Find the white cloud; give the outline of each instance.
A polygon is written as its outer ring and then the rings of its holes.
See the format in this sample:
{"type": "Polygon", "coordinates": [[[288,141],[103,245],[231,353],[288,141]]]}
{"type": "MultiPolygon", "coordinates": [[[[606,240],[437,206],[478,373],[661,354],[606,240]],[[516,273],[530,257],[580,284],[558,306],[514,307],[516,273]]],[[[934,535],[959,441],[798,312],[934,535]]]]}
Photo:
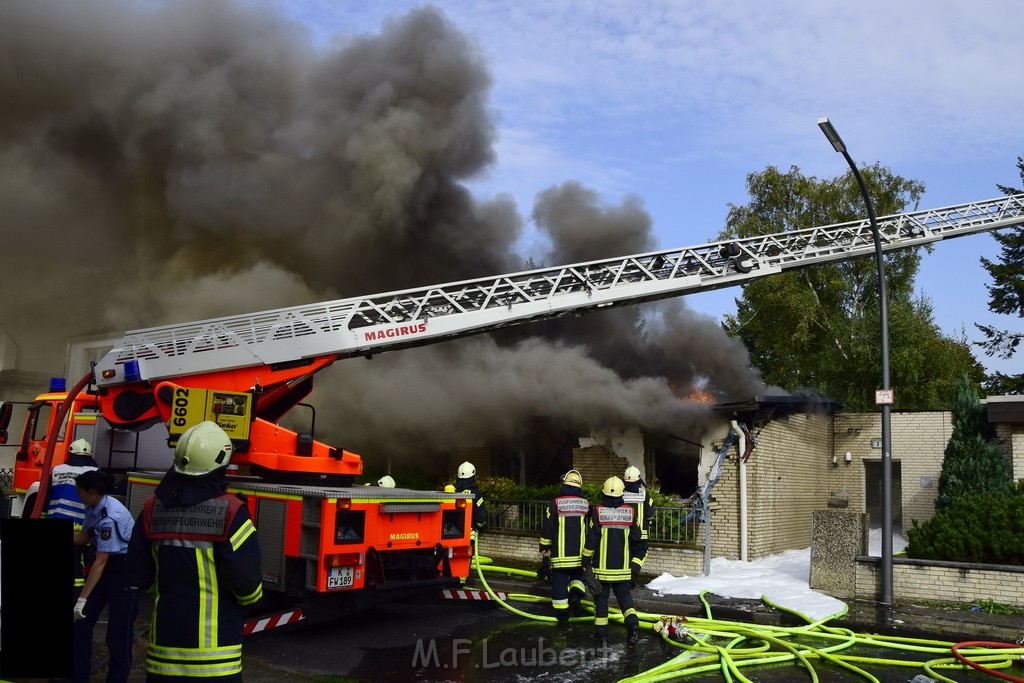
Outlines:
{"type": "MultiPolygon", "coordinates": [[[[846,172],[845,163],[833,153],[814,125],[820,115],[831,117],[859,163],[880,162],[902,176],[923,181],[929,189],[922,209],[998,196],[996,183],[1017,184],[1016,156],[1024,154],[1024,79],[1019,75],[1024,59],[1019,0],[865,0],[855,3],[832,0],[779,0],[758,4],[743,0],[573,0],[532,3],[457,0],[438,4],[448,18],[477,44],[494,77],[491,103],[498,126],[498,166],[473,184],[482,194],[512,193],[528,216],[533,195],[552,185],[573,179],[595,189],[613,203],[627,193],[639,194],[654,215],[657,233],[666,247],[704,241],[720,229],[727,203],[744,203],[743,178],[769,164],[785,168],[794,163],[806,173],[828,178],[846,172]]],[[[293,16],[308,24],[322,45],[335,33],[377,32],[387,15],[400,15],[423,3],[400,0],[378,3],[350,0],[277,0],[293,16]]],[[[926,257],[918,284],[936,303],[936,319],[947,333],[956,333],[967,312],[985,313],[987,275],[974,258],[957,263],[959,284],[951,284],[947,267],[931,268],[926,257]]],[[[713,302],[716,309],[725,296],[689,299],[713,302]]]]}

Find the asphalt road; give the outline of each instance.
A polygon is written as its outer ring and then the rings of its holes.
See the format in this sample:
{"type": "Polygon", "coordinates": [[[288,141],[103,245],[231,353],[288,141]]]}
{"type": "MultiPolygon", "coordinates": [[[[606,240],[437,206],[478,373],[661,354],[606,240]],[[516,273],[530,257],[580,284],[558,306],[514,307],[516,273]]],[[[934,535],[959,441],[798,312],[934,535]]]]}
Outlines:
{"type": "MultiPolygon", "coordinates": [[[[273,631],[262,637],[246,641],[243,650],[244,677],[247,683],[389,681],[485,681],[489,682],[560,681],[595,683],[620,680],[657,666],[680,654],[650,631],[643,631],[638,648],[625,648],[623,628],[613,626],[608,649],[602,649],[589,639],[594,626],[589,622],[573,624],[564,629],[517,615],[489,602],[453,601],[426,595],[418,599],[380,605],[359,614],[332,622],[273,631]]],[[[1020,630],[1020,617],[906,607],[885,618],[896,626],[885,627],[878,614],[858,608],[837,624],[861,632],[935,638],[956,642],[977,639],[1014,642],[1020,630]]],[[[765,625],[785,623],[788,616],[758,605],[717,599],[714,605],[715,617],[765,625]]],[[[636,606],[644,612],[701,615],[704,609],[690,596],[665,596],[638,589],[636,606]]],[[[789,666],[751,670],[750,679],[763,683],[794,680],[807,674],[789,666]]],[[[144,681],[145,635],[149,611],[144,609],[136,626],[140,634],[131,681],[144,681]]],[[[871,665],[870,670],[885,683],[907,683],[921,670],[871,665]]],[[[97,665],[92,681],[104,681],[105,671],[104,623],[95,632],[97,665]]],[[[836,683],[863,679],[820,662],[814,666],[836,683]]],[[[501,586],[494,580],[495,589],[522,593],[538,587],[531,581],[501,586]]],[[[517,607],[533,613],[551,613],[549,604],[516,602],[517,607]]],[[[957,681],[992,680],[979,672],[955,672],[957,681]]],[[[904,659],[906,653],[862,651],[861,656],[904,659]]],[[[686,678],[693,683],[723,680],[720,673],[686,678]]]]}
{"type": "MultiPolygon", "coordinates": [[[[270,663],[281,673],[298,673],[323,680],[392,681],[615,681],[665,661],[670,654],[653,634],[646,634],[639,647],[631,651],[625,645],[625,630],[614,626],[606,649],[592,641],[593,623],[576,623],[561,629],[554,624],[527,619],[489,603],[429,600],[420,602],[384,605],[355,619],[317,625],[273,635],[245,644],[246,681],[255,680],[256,669],[270,663]]],[[[533,612],[544,613],[551,611],[546,605],[522,606],[533,612]]]]}

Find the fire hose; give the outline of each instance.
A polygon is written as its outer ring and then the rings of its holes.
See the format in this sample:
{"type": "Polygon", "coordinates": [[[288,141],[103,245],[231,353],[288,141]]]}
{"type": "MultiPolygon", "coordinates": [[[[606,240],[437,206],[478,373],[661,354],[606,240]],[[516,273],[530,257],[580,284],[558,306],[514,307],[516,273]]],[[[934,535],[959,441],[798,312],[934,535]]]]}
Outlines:
{"type": "MultiPolygon", "coordinates": [[[[719,672],[726,681],[751,681],[742,670],[789,663],[798,665],[812,681],[820,680],[814,665],[827,663],[875,683],[879,681],[866,666],[917,668],[932,679],[946,683],[957,682],[939,672],[974,669],[1002,679],[1024,683],[1023,679],[996,670],[1010,668],[1024,652],[1024,645],[985,641],[952,642],[897,636],[857,633],[849,629],[829,625],[830,621],[845,616],[848,607],[824,618],[814,619],[762,597],[762,602],[773,609],[793,615],[805,623],[795,626],[757,625],[714,618],[704,591],[699,595],[705,617],[693,617],[637,612],[641,628],[656,631],[665,643],[683,651],[667,662],[625,679],[619,683],[650,683],[719,672]],[[854,647],[895,651],[891,656],[864,656],[846,652],[854,647]]],[[[543,596],[510,593],[504,601],[490,588],[483,571],[536,578],[535,571],[483,564],[474,557],[474,565],[484,590],[502,607],[520,616],[543,622],[556,622],[556,617],[531,613],[513,606],[510,602],[549,603],[543,596]]],[[[582,604],[592,615],[572,618],[572,622],[592,622],[593,602],[584,600],[582,604]]],[[[622,611],[609,606],[609,621],[623,623],[622,611]]]]}

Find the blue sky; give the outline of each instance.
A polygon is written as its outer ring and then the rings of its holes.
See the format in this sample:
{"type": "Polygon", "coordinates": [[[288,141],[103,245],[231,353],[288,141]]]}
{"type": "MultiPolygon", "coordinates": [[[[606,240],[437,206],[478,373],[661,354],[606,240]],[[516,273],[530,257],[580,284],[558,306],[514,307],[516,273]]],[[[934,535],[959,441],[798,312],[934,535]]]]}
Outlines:
{"type": "MultiPolygon", "coordinates": [[[[660,246],[668,248],[706,242],[722,228],[729,203],[746,203],[745,176],[771,165],[825,178],[840,175],[848,169],[815,125],[820,116],[829,116],[858,164],[882,163],[895,173],[925,183],[926,192],[920,208],[932,208],[1000,196],[996,184],[1021,186],[1015,159],[1024,153],[1024,45],[1019,0],[924,0],[840,2],[817,0],[778,0],[768,3],[733,0],[635,0],[504,2],[469,0],[434,4],[478,47],[494,77],[490,105],[498,130],[496,166],[470,185],[479,197],[510,193],[526,217],[538,192],[570,180],[578,181],[617,205],[625,195],[637,195],[653,218],[660,246]]],[[[932,300],[936,321],[945,333],[979,340],[975,321],[1015,329],[1020,319],[990,315],[981,255],[996,259],[999,247],[987,233],[939,243],[922,261],[918,289],[932,300]]],[[[403,1],[273,0],[289,16],[306,25],[316,45],[328,46],[353,35],[379,32],[389,16],[399,16],[424,3],[403,1]]],[[[733,311],[738,288],[688,296],[689,307],[716,318],[733,311]]],[[[979,355],[986,368],[1014,374],[1024,372],[1024,355],[1005,362],[979,355]]]]}

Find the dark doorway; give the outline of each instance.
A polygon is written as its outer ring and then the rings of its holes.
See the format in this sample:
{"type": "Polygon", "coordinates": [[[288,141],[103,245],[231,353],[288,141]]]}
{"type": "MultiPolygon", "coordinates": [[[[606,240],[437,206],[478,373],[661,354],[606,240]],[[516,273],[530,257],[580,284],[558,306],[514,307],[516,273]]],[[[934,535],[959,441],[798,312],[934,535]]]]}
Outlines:
{"type": "MultiPolygon", "coordinates": [[[[655,478],[647,483],[665,495],[675,495],[685,499],[693,495],[697,491],[701,446],[698,441],[665,434],[658,435],[648,434],[645,439],[647,448],[653,456],[655,478]]],[[[647,479],[651,479],[649,472],[647,479]]]]}
{"type": "MultiPolygon", "coordinates": [[[[883,484],[882,479],[882,461],[865,461],[865,503],[866,511],[869,515],[869,522],[872,527],[880,527],[882,523],[883,498],[882,493],[883,484]]],[[[893,530],[902,530],[902,501],[901,464],[899,460],[892,460],[892,506],[893,530]]]]}

